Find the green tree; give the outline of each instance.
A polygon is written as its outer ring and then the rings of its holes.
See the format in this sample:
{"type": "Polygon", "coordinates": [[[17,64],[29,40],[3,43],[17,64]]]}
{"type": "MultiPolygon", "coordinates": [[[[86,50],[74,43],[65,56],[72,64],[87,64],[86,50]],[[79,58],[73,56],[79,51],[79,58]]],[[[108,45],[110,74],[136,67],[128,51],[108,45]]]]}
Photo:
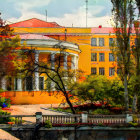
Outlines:
{"type": "Polygon", "coordinates": [[[124,106],[123,101],[123,89],[124,89],[123,85],[121,81],[117,79],[113,80],[111,79],[107,79],[106,76],[97,75],[95,76],[91,75],[87,77],[86,80],[80,83],[75,84],[75,90],[73,92],[74,95],[78,97],[80,101],[93,103],[99,101],[101,103],[107,102],[105,103],[115,106],[124,106]]]}
{"type": "Polygon", "coordinates": [[[75,110],[71,101],[72,96],[71,91],[73,90],[73,86],[76,79],[78,79],[80,72],[77,70],[73,70],[72,71],[70,63],[72,62],[67,61],[67,68],[64,68],[63,64],[64,56],[69,54],[70,53],[66,52],[66,48],[61,44],[63,42],[59,42],[58,44],[53,47],[59,51],[59,55],[56,55],[55,59],[53,60],[52,60],[48,58],[48,62],[47,63],[42,61],[36,61],[34,55],[36,54],[37,50],[31,49],[33,48],[29,49],[23,50],[23,56],[27,56],[28,60],[28,64],[27,62],[25,66],[23,71],[26,75],[27,76],[35,75],[35,72],[37,72],[40,74],[45,74],[47,78],[46,82],[48,91],[52,91],[54,90],[59,92],[63,94],[65,98],[73,113],[74,114],[75,114],[75,110]]]}
{"type": "Polygon", "coordinates": [[[135,61],[135,70],[134,75],[135,79],[133,84],[134,84],[133,92],[134,94],[132,108],[132,112],[135,113],[137,112],[137,99],[140,94],[140,89],[139,91],[140,87],[139,89],[140,85],[140,23],[139,19],[140,15],[140,1],[136,0],[137,7],[139,11],[138,10],[138,15],[136,16],[137,20],[135,21],[134,22],[135,33],[136,33],[135,45],[132,46],[132,54],[135,61]]]}
{"type": "Polygon", "coordinates": [[[118,67],[120,68],[121,72],[121,78],[123,82],[124,86],[124,95],[125,105],[125,109],[127,112],[129,108],[129,104],[128,83],[128,79],[130,78],[131,74],[130,72],[131,68],[131,56],[130,41],[130,37],[132,32],[132,28],[134,17],[134,9],[135,9],[134,5],[134,1],[132,0],[111,0],[113,7],[112,11],[114,24],[115,24],[114,29],[116,35],[117,43],[117,48],[116,46],[112,46],[111,49],[114,53],[114,55],[120,60],[116,63],[118,63],[118,67]]]}

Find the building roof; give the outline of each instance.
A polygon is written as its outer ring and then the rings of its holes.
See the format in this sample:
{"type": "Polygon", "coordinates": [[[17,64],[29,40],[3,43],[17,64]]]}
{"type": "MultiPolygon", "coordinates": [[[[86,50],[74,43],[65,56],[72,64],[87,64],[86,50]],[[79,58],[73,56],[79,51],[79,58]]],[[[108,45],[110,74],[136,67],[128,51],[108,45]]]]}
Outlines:
{"type": "Polygon", "coordinates": [[[106,34],[110,33],[114,33],[114,31],[112,27],[100,27],[102,28],[97,27],[93,27],[91,30],[91,33],[97,33],[102,34],[106,33],[104,34],[108,33],[106,34]]]}
{"type": "MultiPolygon", "coordinates": [[[[53,46],[57,46],[58,45],[66,47],[68,49],[74,50],[80,52],[79,47],[77,44],[65,41],[62,41],[51,38],[47,36],[36,34],[32,34],[28,33],[30,34],[22,34],[18,36],[21,38],[21,44],[25,41],[26,41],[27,46],[42,47],[49,48],[53,46]]],[[[14,37],[13,35],[12,39],[14,37]]],[[[47,51],[46,49],[45,51],[47,51]]]]}
{"type": "Polygon", "coordinates": [[[33,19],[30,19],[19,22],[11,24],[10,23],[10,27],[63,27],[59,25],[55,22],[48,22],[35,18],[31,18],[33,19]]]}
{"type": "MultiPolygon", "coordinates": [[[[91,28],[91,33],[98,34],[108,34],[113,33],[114,35],[115,31],[114,28],[110,27],[95,27],[91,28]]],[[[135,29],[133,27],[132,29],[132,33],[135,33],[135,29]]]]}

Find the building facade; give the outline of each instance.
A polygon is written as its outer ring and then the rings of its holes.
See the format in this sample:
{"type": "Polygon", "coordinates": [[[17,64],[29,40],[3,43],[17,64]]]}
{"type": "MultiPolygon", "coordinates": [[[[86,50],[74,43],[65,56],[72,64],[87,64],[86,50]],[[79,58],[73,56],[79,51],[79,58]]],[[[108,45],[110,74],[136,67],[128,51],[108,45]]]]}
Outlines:
{"type": "MultiPolygon", "coordinates": [[[[105,75],[109,78],[113,78],[117,76],[118,69],[117,68],[117,64],[113,55],[110,49],[110,47],[115,39],[115,35],[113,29],[114,28],[107,28],[100,26],[96,28],[89,28],[69,27],[65,27],[61,26],[54,22],[47,22],[34,18],[16,23],[10,25],[10,27],[14,29],[15,35],[19,33],[22,42],[26,40],[27,46],[34,46],[36,51],[35,56],[35,60],[38,61],[42,59],[43,61],[47,61],[48,56],[50,56],[51,60],[55,59],[55,55],[60,52],[56,49],[52,47],[61,40],[62,45],[66,47],[70,56],[64,55],[64,63],[66,63],[69,58],[72,62],[71,65],[71,69],[79,69],[83,71],[85,75],[96,74],[101,75],[105,75]]],[[[57,103],[61,101],[62,97],[57,98],[57,99],[53,96],[48,96],[48,94],[44,89],[45,84],[44,83],[44,77],[39,75],[38,73],[35,73],[35,82],[33,83],[31,78],[27,78],[23,88],[22,79],[18,78],[14,78],[14,87],[11,88],[11,91],[4,92],[3,95],[12,99],[12,104],[20,104],[33,103],[31,104],[40,103],[57,103]],[[30,89],[30,93],[28,92],[30,89]]],[[[6,79],[3,79],[2,84],[2,89],[7,90],[6,83],[6,79]]],[[[135,36],[131,36],[131,41],[132,45],[135,41],[135,36]]],[[[64,64],[64,67],[67,67],[68,64],[64,64]]]]}

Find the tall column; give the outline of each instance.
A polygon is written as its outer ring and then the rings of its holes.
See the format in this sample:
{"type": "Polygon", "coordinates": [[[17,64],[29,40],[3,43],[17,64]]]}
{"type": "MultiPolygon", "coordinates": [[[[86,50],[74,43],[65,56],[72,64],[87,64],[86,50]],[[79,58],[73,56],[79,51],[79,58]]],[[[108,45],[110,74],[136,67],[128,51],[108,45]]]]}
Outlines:
{"type": "Polygon", "coordinates": [[[17,89],[18,91],[22,91],[22,79],[21,78],[17,78],[17,89]]]}
{"type": "MultiPolygon", "coordinates": [[[[53,53],[55,52],[51,53],[51,68],[54,69],[55,69],[55,53],[53,53]]],[[[55,83],[53,82],[51,82],[51,88],[53,92],[55,89],[55,83]]]]}
{"type": "Polygon", "coordinates": [[[7,81],[5,77],[3,77],[1,81],[1,88],[4,90],[6,90],[6,83],[7,81]]]}
{"type": "MultiPolygon", "coordinates": [[[[78,56],[74,55],[73,57],[72,55],[71,62],[72,60],[71,65],[71,69],[75,70],[78,69],[78,56]]],[[[74,81],[76,81],[76,71],[75,74],[74,81]]]]}
{"type": "Polygon", "coordinates": [[[79,58],[80,57],[76,56],[76,69],[78,69],[78,64],[79,58]]]}
{"type": "Polygon", "coordinates": [[[54,69],[55,67],[55,53],[51,53],[51,68],[54,69]]]}
{"type": "MultiPolygon", "coordinates": [[[[34,83],[35,85],[34,86],[34,90],[39,91],[39,76],[38,67],[39,66],[35,65],[35,76],[34,74],[35,78],[33,79],[35,79],[34,83]]],[[[39,52],[37,50],[35,53],[35,63],[38,64],[39,60],[39,52]]]]}
{"type": "Polygon", "coordinates": [[[67,70],[67,54],[65,54],[64,57],[64,69],[67,70]]]}
{"type": "Polygon", "coordinates": [[[76,69],[76,62],[77,64],[76,60],[76,56],[74,56],[76,55],[72,56],[71,63],[71,69],[76,69]]]}

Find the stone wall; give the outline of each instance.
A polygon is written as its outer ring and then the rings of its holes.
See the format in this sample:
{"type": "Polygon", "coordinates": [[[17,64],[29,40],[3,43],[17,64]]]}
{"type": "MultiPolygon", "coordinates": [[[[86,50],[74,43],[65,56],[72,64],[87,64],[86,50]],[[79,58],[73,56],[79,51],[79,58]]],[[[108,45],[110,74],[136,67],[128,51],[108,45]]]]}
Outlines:
{"type": "MultiPolygon", "coordinates": [[[[79,127],[81,128],[77,128],[76,135],[77,139],[75,140],[140,140],[140,128],[114,128],[98,127],[93,128],[87,127],[79,127]]],[[[75,131],[73,127],[54,128],[48,129],[44,128],[40,128],[37,132],[35,129],[31,128],[27,128],[15,127],[17,128],[4,129],[8,132],[21,140],[74,140],[75,136],[75,131]]]]}

